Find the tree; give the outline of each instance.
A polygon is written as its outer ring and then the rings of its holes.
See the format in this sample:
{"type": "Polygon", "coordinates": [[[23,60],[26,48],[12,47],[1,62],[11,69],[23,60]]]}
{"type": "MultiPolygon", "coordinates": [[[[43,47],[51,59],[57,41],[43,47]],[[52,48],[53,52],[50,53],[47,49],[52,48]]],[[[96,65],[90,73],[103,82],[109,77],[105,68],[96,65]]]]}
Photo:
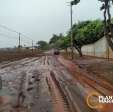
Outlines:
{"type": "Polygon", "coordinates": [[[35,44],[37,44],[39,49],[44,50],[48,50],[49,48],[49,44],[45,41],[39,41],[35,44]]]}
{"type": "Polygon", "coordinates": [[[67,35],[65,38],[64,36],[61,40],[61,44],[60,47],[61,49],[65,49],[67,53],[67,48],[70,47],[70,39],[67,35]]]}
{"type": "MultiPolygon", "coordinates": [[[[74,24],[72,28],[73,34],[74,41],[73,39],[73,41],[75,49],[77,50],[80,56],[82,56],[82,52],[81,49],[83,45],[89,44],[93,43],[99,39],[103,36],[103,25],[102,21],[98,20],[94,20],[96,21],[84,21],[77,23],[79,24],[74,24]]],[[[68,35],[70,36],[70,32],[71,32],[70,30],[68,35]]]]}
{"type": "Polygon", "coordinates": [[[59,35],[55,34],[54,34],[52,38],[51,37],[49,44],[50,42],[50,46],[51,48],[60,49],[65,49],[67,53],[67,49],[70,45],[70,38],[67,36],[65,36],[60,33],[59,35]]]}
{"type": "Polygon", "coordinates": [[[103,2],[102,7],[101,6],[100,10],[104,10],[104,30],[106,38],[110,47],[111,47],[111,48],[113,52],[113,40],[112,42],[113,36],[113,25],[111,20],[110,7],[111,3],[113,3],[113,0],[98,0],[102,2],[103,2]]]}
{"type": "Polygon", "coordinates": [[[54,48],[61,49],[65,49],[67,53],[67,48],[70,47],[70,38],[69,38],[66,36],[65,36],[56,41],[55,45],[54,43],[54,48]]]}
{"type": "MultiPolygon", "coordinates": [[[[74,39],[74,41],[73,41],[75,49],[77,50],[80,56],[82,56],[82,52],[81,49],[83,45],[85,45],[90,44],[95,42],[104,36],[104,25],[102,21],[100,20],[96,20],[92,21],[86,21],[78,22],[78,23],[73,25],[72,30],[71,28],[66,36],[60,35],[56,35],[57,39],[52,39],[55,41],[52,41],[51,48],[58,48],[67,50],[68,47],[71,47],[70,43],[71,31],[73,32],[73,35],[72,35],[74,39]]],[[[50,40],[52,40],[51,38],[50,40]]]]}
{"type": "Polygon", "coordinates": [[[52,44],[53,42],[53,44],[58,40],[64,36],[61,34],[58,35],[54,34],[53,35],[51,39],[50,38],[49,44],[52,44]]]}

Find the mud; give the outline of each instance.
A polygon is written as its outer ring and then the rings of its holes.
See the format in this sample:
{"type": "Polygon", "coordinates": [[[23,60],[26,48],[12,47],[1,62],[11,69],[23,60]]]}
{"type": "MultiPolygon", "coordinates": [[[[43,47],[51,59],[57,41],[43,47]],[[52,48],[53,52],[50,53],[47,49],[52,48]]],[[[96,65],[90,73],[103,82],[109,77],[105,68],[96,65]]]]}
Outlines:
{"type": "MultiPolygon", "coordinates": [[[[1,97],[5,96],[6,99],[8,95],[10,98],[10,100],[8,104],[9,107],[8,107],[7,106],[7,102],[4,106],[5,109],[7,107],[7,108],[6,110],[0,112],[16,112],[16,111],[21,112],[28,112],[29,109],[29,112],[51,112],[52,108],[52,104],[50,95],[49,94],[48,87],[47,87],[45,75],[47,74],[47,70],[46,69],[42,69],[44,68],[42,64],[43,60],[42,58],[26,58],[21,60],[10,62],[4,62],[0,64],[0,75],[2,78],[3,83],[3,87],[1,91],[3,91],[3,94],[1,94],[1,97]],[[11,111],[8,109],[10,107],[11,109],[11,111]]],[[[3,100],[4,102],[4,99],[3,100]]]]}
{"type": "Polygon", "coordinates": [[[97,78],[105,80],[112,84],[113,84],[113,79],[112,81],[113,77],[113,60],[110,60],[98,58],[90,57],[91,58],[86,58],[78,59],[74,60],[75,64],[76,64],[80,67],[79,68],[85,71],[89,74],[93,76],[93,77],[97,77],[97,78]]]}

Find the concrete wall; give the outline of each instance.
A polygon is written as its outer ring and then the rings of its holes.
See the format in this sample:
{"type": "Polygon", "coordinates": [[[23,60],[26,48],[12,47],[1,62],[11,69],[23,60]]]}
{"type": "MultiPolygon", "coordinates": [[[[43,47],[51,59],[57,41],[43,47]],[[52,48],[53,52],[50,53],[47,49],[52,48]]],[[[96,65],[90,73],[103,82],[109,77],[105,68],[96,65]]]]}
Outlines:
{"type": "Polygon", "coordinates": [[[107,41],[105,37],[102,38],[93,44],[86,45],[82,47],[82,51],[84,55],[94,56],[108,58],[108,57],[113,59],[113,52],[110,47],[108,47],[107,41]]]}

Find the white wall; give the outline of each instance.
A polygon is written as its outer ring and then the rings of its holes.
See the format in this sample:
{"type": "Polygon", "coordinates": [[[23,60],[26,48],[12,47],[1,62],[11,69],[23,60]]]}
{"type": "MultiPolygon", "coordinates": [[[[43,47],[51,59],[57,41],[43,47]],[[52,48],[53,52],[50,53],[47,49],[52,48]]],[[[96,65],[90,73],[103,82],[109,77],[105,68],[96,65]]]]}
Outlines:
{"type": "Polygon", "coordinates": [[[101,57],[108,58],[109,55],[109,58],[113,58],[113,52],[108,46],[107,41],[105,37],[102,38],[93,44],[86,45],[82,47],[82,51],[84,55],[87,55],[101,57]]]}

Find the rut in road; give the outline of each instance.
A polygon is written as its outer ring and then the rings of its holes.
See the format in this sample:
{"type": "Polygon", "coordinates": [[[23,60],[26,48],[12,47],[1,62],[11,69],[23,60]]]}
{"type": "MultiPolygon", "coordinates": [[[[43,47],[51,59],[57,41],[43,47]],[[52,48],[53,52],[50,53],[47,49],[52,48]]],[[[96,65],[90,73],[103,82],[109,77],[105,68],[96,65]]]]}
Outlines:
{"type": "Polygon", "coordinates": [[[51,70],[53,67],[55,63],[53,63],[53,62],[49,56],[46,56],[43,58],[45,67],[49,70],[49,74],[46,76],[46,81],[48,85],[49,90],[53,100],[52,99],[53,105],[53,112],[71,112],[69,108],[68,104],[64,96],[65,95],[63,95],[61,90],[57,84],[57,83],[53,77],[52,78],[52,74],[51,70]]]}
{"type": "MultiPolygon", "coordinates": [[[[77,67],[77,65],[72,62],[68,60],[66,60],[62,57],[58,57],[60,58],[58,59],[61,63],[63,65],[67,68],[73,77],[73,78],[76,82],[80,90],[81,90],[82,96],[84,99],[83,101],[87,99],[88,95],[92,94],[93,93],[98,93],[98,95],[105,96],[112,96],[113,94],[111,87],[112,89],[113,87],[107,83],[101,84],[104,82],[99,82],[98,79],[96,79],[92,77],[88,74],[84,72],[77,67]]],[[[113,112],[113,108],[112,104],[100,104],[101,106],[92,110],[92,112],[94,111],[96,112],[100,111],[98,112],[113,112]]],[[[75,91],[76,94],[79,91],[75,91]]]]}
{"type": "Polygon", "coordinates": [[[3,82],[3,89],[7,90],[9,92],[7,93],[11,98],[11,100],[10,100],[12,111],[10,112],[37,112],[38,109],[39,111],[40,112],[46,112],[44,111],[53,112],[51,111],[52,107],[51,104],[51,99],[48,93],[48,91],[46,85],[47,85],[45,79],[45,75],[46,77],[47,70],[44,70],[44,68],[41,63],[42,62],[42,58],[41,58],[35,57],[37,58],[32,58],[24,59],[12,62],[7,62],[3,64],[0,64],[0,76],[2,76],[3,82]]]}

